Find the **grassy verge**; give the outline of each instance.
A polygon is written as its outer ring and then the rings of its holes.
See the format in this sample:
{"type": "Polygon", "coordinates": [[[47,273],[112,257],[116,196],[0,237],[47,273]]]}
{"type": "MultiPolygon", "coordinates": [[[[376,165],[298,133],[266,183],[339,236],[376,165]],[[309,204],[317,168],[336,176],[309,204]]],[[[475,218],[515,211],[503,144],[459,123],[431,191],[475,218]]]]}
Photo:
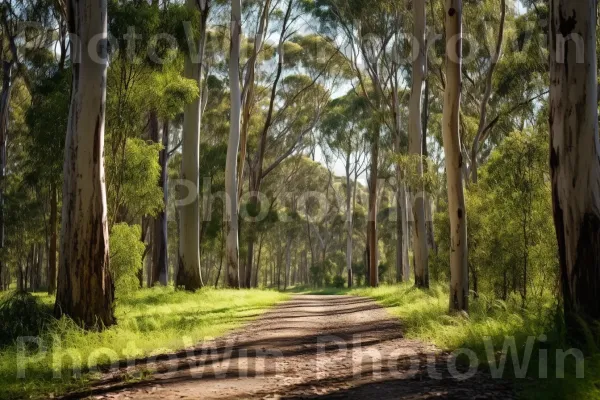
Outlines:
{"type": "Polygon", "coordinates": [[[530,354],[525,378],[515,380],[522,398],[531,399],[600,399],[600,356],[593,343],[588,343],[580,349],[587,355],[584,364],[584,378],[576,378],[576,363],[572,356],[565,357],[564,378],[556,377],[561,375],[561,362],[557,362],[557,350],[566,351],[572,347],[567,345],[556,310],[556,300],[550,297],[530,303],[526,309],[521,308],[519,298],[504,302],[483,297],[471,300],[469,315],[448,315],[449,296],[447,286],[434,283],[429,290],[417,290],[411,283],[373,288],[306,290],[298,287],[295,291],[323,294],[348,294],[372,298],[401,320],[407,337],[416,338],[433,343],[444,350],[468,349],[474,352],[482,365],[489,366],[491,360],[496,366],[504,350],[506,358],[505,378],[516,378],[516,370],[525,365],[524,354],[530,354]],[[513,359],[511,350],[502,348],[512,343],[513,337],[519,360],[513,359]],[[540,365],[543,370],[546,364],[547,378],[540,378],[540,365]],[[517,369],[512,363],[518,361],[517,369]],[[549,355],[544,362],[544,354],[549,355]]]}
{"type": "MultiPolygon", "coordinates": [[[[89,360],[98,355],[98,365],[109,362],[108,354],[123,359],[153,355],[185,348],[205,338],[216,337],[258,316],[271,306],[289,296],[273,291],[249,290],[223,290],[203,289],[195,293],[188,293],[167,288],[154,288],[139,291],[117,302],[116,313],[119,324],[102,332],[84,332],[67,319],[53,320],[44,328],[39,338],[46,351],[41,353],[38,344],[33,344],[24,352],[15,344],[0,349],[0,398],[10,399],[25,398],[43,398],[88,386],[92,377],[89,373],[73,378],[72,367],[80,362],[83,370],[87,369],[89,360]],[[20,368],[25,373],[24,379],[17,376],[20,368]]],[[[50,296],[36,295],[48,309],[54,301],[50,296]]]]}

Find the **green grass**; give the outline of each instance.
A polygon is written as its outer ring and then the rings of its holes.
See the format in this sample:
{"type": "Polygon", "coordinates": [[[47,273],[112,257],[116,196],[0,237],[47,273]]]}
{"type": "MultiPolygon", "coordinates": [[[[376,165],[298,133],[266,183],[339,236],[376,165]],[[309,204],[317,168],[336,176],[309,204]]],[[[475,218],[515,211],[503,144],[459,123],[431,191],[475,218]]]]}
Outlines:
{"type": "MultiPolygon", "coordinates": [[[[175,291],[171,288],[155,288],[137,291],[132,295],[117,302],[116,313],[118,324],[102,332],[84,332],[67,319],[55,320],[45,327],[40,337],[47,349],[46,353],[41,355],[36,346],[28,350],[27,357],[19,356],[17,344],[0,349],[0,398],[13,399],[28,397],[41,398],[87,387],[94,376],[88,374],[74,378],[71,373],[73,358],[69,354],[77,354],[81,359],[84,372],[92,353],[102,348],[104,352],[113,352],[121,359],[153,355],[183,349],[204,339],[218,336],[255,318],[271,306],[287,298],[287,294],[264,290],[225,290],[203,289],[195,293],[175,291]],[[18,362],[26,366],[24,379],[17,378],[18,362]],[[54,374],[59,374],[61,378],[54,378],[54,374]]],[[[52,307],[53,297],[37,294],[39,301],[47,307],[52,307]]],[[[109,359],[102,355],[98,360],[98,364],[107,363],[109,359]]]]}
{"type": "MultiPolygon", "coordinates": [[[[556,379],[555,355],[557,349],[569,350],[557,312],[556,299],[550,297],[529,302],[527,309],[522,309],[520,298],[515,298],[505,302],[484,297],[470,300],[470,310],[468,316],[463,314],[448,315],[449,297],[447,286],[433,283],[428,291],[416,289],[412,283],[374,288],[339,289],[331,288],[315,290],[294,287],[295,292],[321,294],[347,294],[372,298],[401,320],[406,338],[420,339],[434,344],[447,351],[465,348],[474,351],[483,367],[489,364],[489,359],[497,362],[506,338],[514,337],[521,362],[528,337],[533,346],[526,379],[516,379],[517,387],[522,398],[531,399],[600,399],[600,355],[593,344],[587,344],[583,350],[586,355],[584,379],[575,379],[575,364],[571,358],[567,358],[564,379],[556,379]],[[539,379],[540,350],[548,350],[548,379],[539,379]],[[488,356],[484,338],[490,338],[493,348],[492,356],[488,356]],[[540,335],[545,335],[546,341],[539,341],[540,335]]],[[[504,378],[515,378],[511,356],[507,356],[504,378]]]]}

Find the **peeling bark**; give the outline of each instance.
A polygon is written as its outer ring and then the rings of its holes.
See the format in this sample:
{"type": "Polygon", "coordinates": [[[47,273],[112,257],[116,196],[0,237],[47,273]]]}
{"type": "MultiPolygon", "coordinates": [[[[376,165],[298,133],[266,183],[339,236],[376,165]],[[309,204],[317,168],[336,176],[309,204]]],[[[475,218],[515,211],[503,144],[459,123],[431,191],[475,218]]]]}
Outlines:
{"type": "Polygon", "coordinates": [[[583,1],[550,0],[550,13],[550,163],[554,218],[559,250],[560,272],[567,326],[572,335],[576,336],[582,333],[581,319],[589,323],[600,319],[600,303],[598,299],[600,288],[600,147],[598,135],[596,35],[596,0],[583,1]]]}
{"type": "Polygon", "coordinates": [[[445,26],[447,42],[446,49],[446,85],[444,95],[444,102],[442,124],[442,130],[447,179],[448,205],[450,224],[450,311],[468,311],[468,260],[466,214],[462,174],[463,160],[461,149],[459,126],[460,103],[461,93],[462,36],[462,0],[445,0],[446,18],[445,26]]]}
{"type": "Polygon", "coordinates": [[[58,283],[55,311],[57,317],[67,315],[86,328],[103,328],[115,323],[113,308],[114,287],[109,267],[108,228],[104,168],[104,132],[107,61],[107,40],[101,40],[97,45],[98,56],[106,62],[93,61],[87,45],[99,35],[106,38],[107,32],[107,0],[71,0],[69,19],[70,32],[79,36],[80,46],[71,48],[79,57],[81,63],[73,65],[73,86],[66,140],[64,169],[63,200],[58,283]]]}

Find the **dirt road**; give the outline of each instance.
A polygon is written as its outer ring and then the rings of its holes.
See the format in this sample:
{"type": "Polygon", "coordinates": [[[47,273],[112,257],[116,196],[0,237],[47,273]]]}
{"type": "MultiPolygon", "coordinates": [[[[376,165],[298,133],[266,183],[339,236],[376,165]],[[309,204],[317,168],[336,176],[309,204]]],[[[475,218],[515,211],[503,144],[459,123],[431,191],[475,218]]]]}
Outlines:
{"type": "Polygon", "coordinates": [[[299,295],[275,308],[245,327],[224,337],[175,354],[169,354],[149,363],[145,368],[152,371],[152,379],[145,382],[121,383],[108,380],[86,395],[72,395],[71,398],[116,399],[242,399],[251,398],[268,399],[283,398],[418,399],[442,398],[449,399],[509,399],[514,397],[510,383],[493,379],[475,368],[455,363],[453,358],[422,342],[403,338],[401,323],[389,315],[387,311],[368,299],[346,296],[299,295]]]}

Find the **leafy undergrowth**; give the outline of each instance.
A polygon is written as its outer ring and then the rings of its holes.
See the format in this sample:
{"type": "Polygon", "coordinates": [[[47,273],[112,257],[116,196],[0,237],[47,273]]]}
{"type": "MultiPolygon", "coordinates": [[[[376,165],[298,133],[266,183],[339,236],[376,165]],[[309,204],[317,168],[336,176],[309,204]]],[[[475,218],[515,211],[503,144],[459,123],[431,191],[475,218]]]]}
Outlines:
{"type": "MultiPolygon", "coordinates": [[[[175,291],[171,288],[154,288],[137,291],[129,297],[118,300],[116,308],[117,325],[101,332],[86,332],[80,329],[69,319],[49,320],[39,335],[33,329],[27,334],[31,336],[19,345],[14,337],[12,344],[0,348],[0,398],[7,399],[34,398],[47,398],[67,391],[85,388],[95,375],[88,373],[74,376],[72,368],[80,364],[80,371],[88,371],[95,358],[98,366],[110,364],[115,359],[124,360],[167,353],[188,347],[206,338],[216,337],[257,317],[269,307],[287,298],[286,294],[264,290],[216,290],[207,288],[193,293],[175,291]]],[[[51,296],[36,294],[37,302],[31,303],[32,298],[28,297],[30,310],[44,310],[54,302],[51,296]]],[[[1,324],[10,324],[15,321],[1,320],[1,324]]]]}
{"type": "MultiPolygon", "coordinates": [[[[405,284],[372,288],[341,289],[329,288],[314,290],[296,287],[293,291],[317,294],[347,294],[372,298],[401,320],[406,337],[430,342],[447,351],[466,349],[473,351],[482,366],[490,366],[490,360],[497,366],[502,354],[507,354],[503,378],[515,378],[520,396],[526,399],[600,399],[600,354],[594,343],[594,335],[583,345],[578,347],[585,356],[583,378],[577,378],[575,357],[569,355],[565,357],[564,369],[557,360],[557,351],[568,351],[572,346],[567,344],[557,308],[556,299],[549,297],[535,301],[530,301],[526,309],[522,309],[519,297],[506,302],[489,299],[484,296],[470,300],[470,310],[468,315],[462,314],[448,315],[449,296],[447,286],[432,282],[430,290],[418,290],[410,282],[405,284]],[[502,348],[512,343],[513,337],[519,360],[513,359],[511,350],[502,348]],[[525,354],[530,354],[529,364],[524,363],[525,354]],[[519,370],[526,365],[525,374],[519,374],[519,370]],[[543,379],[543,372],[545,365],[548,377],[543,379]],[[559,377],[564,370],[564,378],[559,377]],[[546,353],[547,361],[543,360],[546,353]]],[[[600,335],[595,335],[596,341],[600,335]]]]}

